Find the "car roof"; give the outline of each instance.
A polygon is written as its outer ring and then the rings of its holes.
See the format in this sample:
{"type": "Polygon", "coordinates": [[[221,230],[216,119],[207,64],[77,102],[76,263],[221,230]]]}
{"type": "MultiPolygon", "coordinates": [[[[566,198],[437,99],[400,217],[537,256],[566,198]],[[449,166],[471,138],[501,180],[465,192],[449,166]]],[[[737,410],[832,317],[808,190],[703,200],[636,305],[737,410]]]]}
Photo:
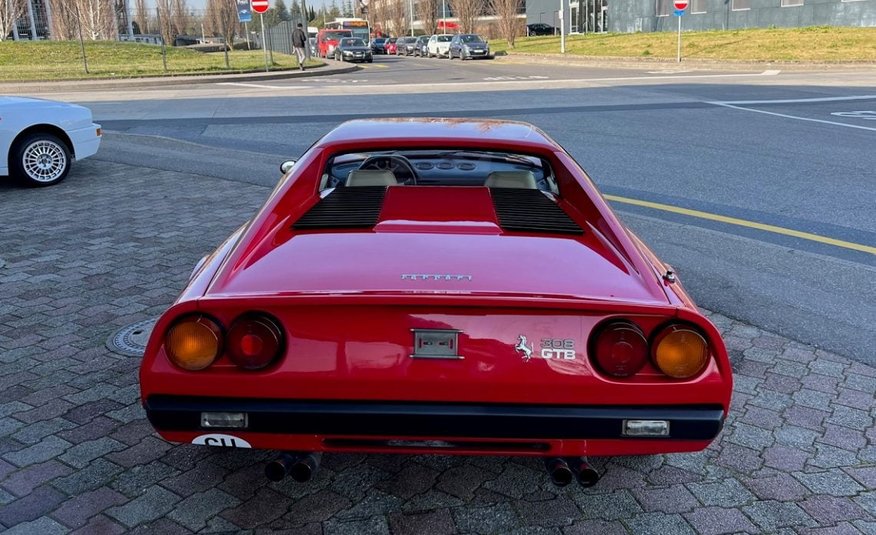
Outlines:
{"type": "Polygon", "coordinates": [[[418,118],[376,118],[354,120],[343,123],[324,136],[319,143],[320,147],[351,142],[385,141],[393,139],[422,140],[427,145],[452,146],[459,141],[517,143],[524,147],[538,146],[550,150],[563,150],[540,130],[525,122],[497,120],[418,118]]]}

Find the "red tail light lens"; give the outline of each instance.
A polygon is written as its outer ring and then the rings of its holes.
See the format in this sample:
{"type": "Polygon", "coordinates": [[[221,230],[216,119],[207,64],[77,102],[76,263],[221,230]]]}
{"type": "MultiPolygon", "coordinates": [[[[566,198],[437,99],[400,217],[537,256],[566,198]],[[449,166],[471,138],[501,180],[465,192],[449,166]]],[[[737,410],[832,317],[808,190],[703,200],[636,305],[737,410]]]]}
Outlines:
{"type": "Polygon", "coordinates": [[[635,324],[625,321],[616,321],[606,325],[600,329],[592,346],[592,355],[600,370],[609,375],[617,377],[628,377],[638,372],[647,361],[649,352],[647,342],[641,330],[635,324]]]}
{"type": "Polygon", "coordinates": [[[276,321],[264,315],[247,315],[236,320],[229,329],[227,337],[227,353],[231,361],[242,368],[253,370],[265,368],[278,358],[283,348],[283,334],[276,321]]]}

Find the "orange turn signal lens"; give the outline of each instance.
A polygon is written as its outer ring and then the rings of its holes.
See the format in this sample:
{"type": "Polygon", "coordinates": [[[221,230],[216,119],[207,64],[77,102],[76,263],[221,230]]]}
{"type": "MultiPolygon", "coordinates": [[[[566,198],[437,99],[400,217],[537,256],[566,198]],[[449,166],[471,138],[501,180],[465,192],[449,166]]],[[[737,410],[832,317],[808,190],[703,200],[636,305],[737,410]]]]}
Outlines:
{"type": "Polygon", "coordinates": [[[654,341],[652,345],[652,356],[655,364],[664,374],[677,379],[685,379],[695,376],[703,370],[709,360],[709,349],[707,341],[701,334],[689,327],[680,325],[671,325],[663,330],[654,341]]]}
{"type": "Polygon", "coordinates": [[[211,365],[221,353],[222,337],[221,329],[217,323],[209,318],[201,315],[187,316],[173,324],[165,336],[165,346],[167,354],[173,363],[186,370],[195,371],[204,369],[211,365]]]}

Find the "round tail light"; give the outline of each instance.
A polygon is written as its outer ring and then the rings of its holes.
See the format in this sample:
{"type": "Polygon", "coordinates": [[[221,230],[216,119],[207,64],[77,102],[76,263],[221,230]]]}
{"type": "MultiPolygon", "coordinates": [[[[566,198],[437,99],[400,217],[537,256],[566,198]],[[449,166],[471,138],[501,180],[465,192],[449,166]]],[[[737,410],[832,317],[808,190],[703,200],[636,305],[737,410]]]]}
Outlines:
{"type": "Polygon", "coordinates": [[[227,350],[229,358],[239,367],[252,370],[265,368],[278,358],[283,348],[283,337],[282,332],[275,320],[263,315],[247,315],[236,320],[229,329],[227,337],[227,350]]]}
{"type": "Polygon", "coordinates": [[[609,375],[617,377],[628,377],[638,372],[646,363],[648,356],[648,344],[641,330],[636,325],[626,321],[617,321],[604,326],[599,332],[593,345],[593,352],[594,358],[600,370],[609,375]]]}
{"type": "Polygon", "coordinates": [[[709,352],[708,343],[702,335],[690,327],[682,325],[670,325],[662,330],[654,340],[652,347],[652,356],[655,364],[665,375],[678,379],[686,379],[694,376],[702,371],[709,359],[709,352]]]}
{"type": "Polygon", "coordinates": [[[172,362],[181,368],[191,371],[201,370],[211,365],[221,353],[222,339],[221,327],[214,320],[202,315],[195,315],[182,318],[173,324],[165,334],[165,348],[168,356],[172,362]]]}

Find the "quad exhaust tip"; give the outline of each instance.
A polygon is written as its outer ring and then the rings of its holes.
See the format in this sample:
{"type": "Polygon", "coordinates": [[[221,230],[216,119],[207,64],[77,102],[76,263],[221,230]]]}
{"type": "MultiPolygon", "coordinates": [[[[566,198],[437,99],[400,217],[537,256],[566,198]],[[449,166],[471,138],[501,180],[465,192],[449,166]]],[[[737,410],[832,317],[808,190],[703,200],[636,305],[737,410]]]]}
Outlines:
{"type": "Polygon", "coordinates": [[[585,457],[577,457],[573,458],[552,458],[545,461],[546,468],[553,484],[559,487],[563,487],[575,480],[583,487],[588,488],[594,486],[599,480],[601,476],[595,468],[589,463],[585,457]]]}
{"type": "Polygon", "coordinates": [[[265,467],[265,475],[270,481],[279,482],[288,475],[296,482],[303,483],[311,480],[316,474],[320,465],[321,453],[283,453],[278,460],[268,463],[265,467]]]}

